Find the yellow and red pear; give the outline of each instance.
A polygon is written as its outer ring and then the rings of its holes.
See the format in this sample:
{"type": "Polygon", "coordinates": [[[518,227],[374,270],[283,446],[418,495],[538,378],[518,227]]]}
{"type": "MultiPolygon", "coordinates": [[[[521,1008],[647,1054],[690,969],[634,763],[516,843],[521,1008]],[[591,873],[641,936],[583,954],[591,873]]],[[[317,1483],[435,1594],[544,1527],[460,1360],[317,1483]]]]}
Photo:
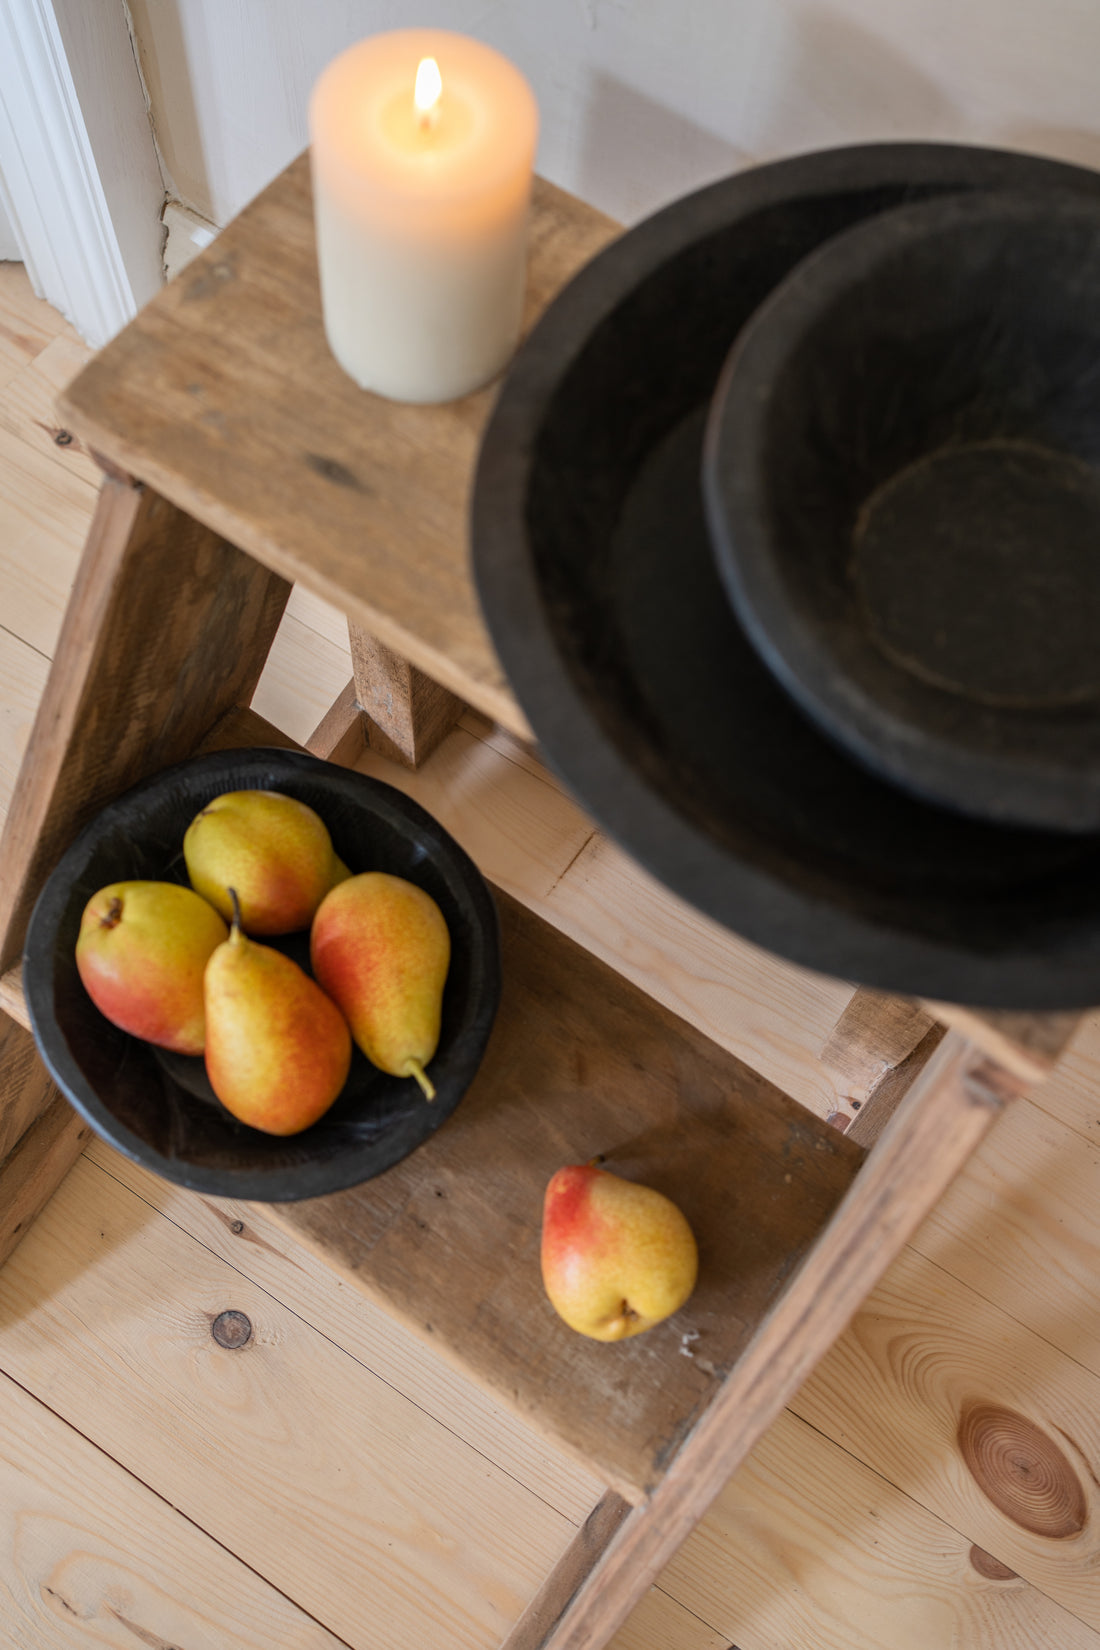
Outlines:
{"type": "Polygon", "coordinates": [[[295,798],[270,790],[245,790],[221,794],[206,805],[190,824],[184,838],[184,856],[192,886],[229,921],[233,914],[228,888],[235,888],[240,903],[242,927],[251,935],[272,936],[307,928],[324,896],[346,870],[335,854],[327,827],[313,809],[295,798]]]}
{"type": "Polygon", "coordinates": [[[593,1164],[563,1166],[550,1180],[545,1194],[541,1246],[542,1277],[549,1300],[563,1320],[575,1331],[601,1341],[617,1341],[642,1332],[673,1314],[686,1302],[695,1286],[698,1266],[697,1246],[689,1223],[676,1204],[655,1189],[628,1181],[593,1164]]]}
{"type": "Polygon", "coordinates": [[[117,881],[95,893],[84,909],[75,950],[78,974],[97,1008],[117,1027],[150,1042],[185,1055],[201,1055],[205,1042],[204,971],[209,957],[228,935],[226,924],[215,910],[193,890],[173,883],[145,880],[117,881]]]}
{"type": "Polygon", "coordinates": [[[254,1128],[279,1136],[298,1133],[319,1119],[340,1094],[348,1075],[351,1057],[351,1034],[337,1007],[299,966],[273,948],[248,939],[235,920],[228,940],[212,954],[205,973],[206,1037],[205,1059],[208,1076],[217,1098],[235,1117],[254,1128]]]}
{"type": "Polygon", "coordinates": [[[348,878],[327,894],[318,911],[311,930],[311,961],[315,977],[344,1014],[358,1046],[376,1067],[394,1076],[414,1076],[430,1100],[435,1090],[424,1070],[436,1051],[440,1035],[442,1000],[450,959],[450,936],[443,914],[431,896],[409,881],[387,873],[371,872],[348,878]]]}

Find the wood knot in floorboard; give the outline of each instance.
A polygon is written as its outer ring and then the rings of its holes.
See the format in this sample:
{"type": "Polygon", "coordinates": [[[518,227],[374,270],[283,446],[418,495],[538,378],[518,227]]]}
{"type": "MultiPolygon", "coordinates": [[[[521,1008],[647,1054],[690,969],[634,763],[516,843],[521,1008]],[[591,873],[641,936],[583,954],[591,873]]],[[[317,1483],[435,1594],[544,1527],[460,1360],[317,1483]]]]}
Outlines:
{"type": "Polygon", "coordinates": [[[977,1573],[986,1579],[998,1581],[1017,1579],[1017,1572],[1011,1569],[990,1553],[976,1544],[970,1547],[969,1558],[971,1565],[977,1573]]]}
{"type": "Polygon", "coordinates": [[[1077,1534],[1085,1527],[1088,1511],[1085,1491],[1067,1456],[1053,1440],[1028,1418],[989,1402],[972,1402],[963,1407],[956,1436],[966,1466],[985,1495],[1006,1516],[1031,1533],[1061,1540],[1077,1534]]]}

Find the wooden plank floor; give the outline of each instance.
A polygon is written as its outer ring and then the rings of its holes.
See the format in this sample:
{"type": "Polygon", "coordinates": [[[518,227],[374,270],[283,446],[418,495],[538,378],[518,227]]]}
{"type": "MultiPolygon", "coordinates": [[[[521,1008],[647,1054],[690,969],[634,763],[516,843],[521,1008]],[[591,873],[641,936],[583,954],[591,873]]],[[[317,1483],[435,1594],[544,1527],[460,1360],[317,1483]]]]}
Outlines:
{"type": "MultiPolygon", "coordinates": [[[[0,1643],[26,1650],[156,1646],[188,1650],[491,1649],[596,1498],[598,1486],[285,1240],[258,1208],[196,1197],[156,1180],[95,1141],[0,1276],[0,1643]],[[247,1313],[254,1337],[239,1353],[216,1346],[209,1325],[226,1308],[247,1313]]],[[[616,1639],[624,1650],[1100,1650],[1100,1016],[1088,1023],[1054,1083],[1010,1113],[616,1639]]],[[[851,990],[769,959],[682,907],[607,842],[529,751],[470,715],[416,777],[370,756],[365,768],[412,791],[456,833],[492,877],[823,1115],[844,1105],[818,1058],[851,990]]],[[[51,397],[86,354],[59,317],[32,298],[21,267],[0,264],[0,806],[6,808],[95,492],[91,461],[58,432],[51,397]]],[[[341,616],[296,590],[255,703],[296,738],[306,737],[350,674],[341,616]]]]}

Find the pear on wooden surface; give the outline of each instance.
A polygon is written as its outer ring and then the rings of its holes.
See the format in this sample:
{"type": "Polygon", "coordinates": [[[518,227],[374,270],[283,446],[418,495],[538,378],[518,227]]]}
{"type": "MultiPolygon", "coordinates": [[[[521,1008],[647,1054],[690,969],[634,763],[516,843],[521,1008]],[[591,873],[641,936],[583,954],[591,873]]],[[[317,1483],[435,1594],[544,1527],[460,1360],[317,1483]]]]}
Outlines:
{"type": "Polygon", "coordinates": [[[243,928],[252,935],[273,936],[307,928],[323,897],[346,870],[335,854],[327,828],[313,809],[294,798],[269,790],[245,790],[221,794],[206,805],[190,824],[184,838],[184,856],[192,886],[229,921],[233,913],[227,889],[237,890],[243,928]]]}
{"type": "Polygon", "coordinates": [[[215,1094],[230,1113],[251,1127],[279,1136],[298,1133],[319,1119],[341,1092],[349,1072],[352,1045],[348,1027],[336,1006],[297,964],[270,947],[249,939],[235,919],[227,940],[212,955],[205,972],[206,1069],[215,1094]]]}
{"type": "Polygon", "coordinates": [[[120,1029],[180,1054],[201,1055],[205,1042],[204,971],[211,953],[227,939],[228,928],[218,913],[195,892],[178,884],[151,880],[117,881],[95,893],[84,909],[75,950],[77,969],[85,988],[100,1012],[120,1029]]]}
{"type": "Polygon", "coordinates": [[[318,981],[344,1014],[356,1043],[374,1066],[394,1076],[414,1076],[430,1101],[436,1090],[424,1070],[435,1053],[439,1041],[443,992],[450,961],[450,936],[443,914],[431,896],[407,880],[387,873],[371,872],[349,878],[326,895],[315,917],[311,932],[311,962],[318,981]]]}
{"type": "Polygon", "coordinates": [[[695,1286],[698,1266],[697,1246],[690,1225],[680,1209],[659,1191],[626,1180],[593,1164],[563,1166],[550,1180],[545,1194],[541,1246],[541,1269],[546,1293],[559,1316],[575,1331],[601,1341],[616,1341],[636,1335],[670,1316],[686,1302],[695,1286]]]}

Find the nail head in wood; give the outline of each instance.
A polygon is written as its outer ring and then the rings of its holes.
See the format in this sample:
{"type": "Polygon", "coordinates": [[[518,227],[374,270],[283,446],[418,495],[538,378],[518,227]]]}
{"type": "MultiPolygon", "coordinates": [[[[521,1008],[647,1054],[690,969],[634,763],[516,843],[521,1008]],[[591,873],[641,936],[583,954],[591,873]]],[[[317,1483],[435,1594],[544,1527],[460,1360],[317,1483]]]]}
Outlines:
{"type": "Polygon", "coordinates": [[[214,1319],[211,1328],[211,1333],[215,1341],[225,1349],[238,1350],[244,1347],[252,1338],[252,1326],[250,1320],[244,1313],[234,1310],[225,1310],[214,1319]]]}

